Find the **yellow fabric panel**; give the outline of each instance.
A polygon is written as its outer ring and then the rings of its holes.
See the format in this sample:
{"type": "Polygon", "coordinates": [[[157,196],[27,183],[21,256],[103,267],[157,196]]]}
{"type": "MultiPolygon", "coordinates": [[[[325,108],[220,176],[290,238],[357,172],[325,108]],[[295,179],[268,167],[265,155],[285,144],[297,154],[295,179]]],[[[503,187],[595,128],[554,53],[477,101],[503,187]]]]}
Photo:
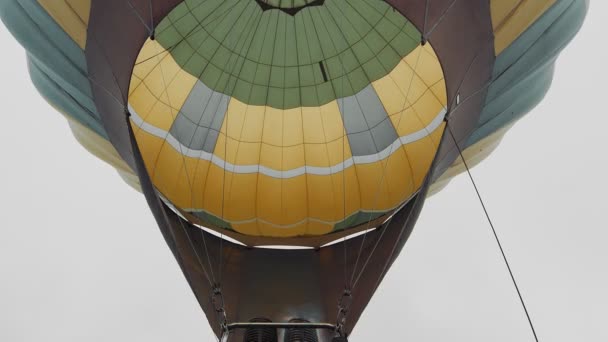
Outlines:
{"type": "MultiPolygon", "coordinates": [[[[356,165],[357,177],[359,182],[361,197],[361,202],[360,209],[370,211],[380,211],[393,209],[409,197],[421,186],[423,177],[416,177],[416,172],[424,171],[424,176],[435,154],[435,149],[430,149],[422,150],[416,147],[414,142],[413,145],[418,158],[422,158],[430,162],[424,162],[411,160],[412,157],[403,148],[397,149],[388,159],[374,163],[368,164],[356,165]],[[425,164],[427,169],[422,169],[425,164]],[[386,170],[383,177],[383,169],[386,170]],[[413,167],[415,172],[412,176],[413,167]]],[[[417,142],[424,142],[429,138],[427,137],[417,142]]],[[[427,140],[426,145],[429,144],[427,140]]]]}
{"type": "MultiPolygon", "coordinates": [[[[324,133],[325,137],[325,142],[333,141],[344,136],[346,134],[343,123],[342,118],[337,101],[333,101],[329,103],[320,107],[321,118],[322,120],[322,125],[321,127],[324,133]]],[[[308,125],[307,129],[316,129],[309,126],[308,125]]],[[[320,129],[317,126],[316,130],[320,129]]]]}
{"type": "Polygon", "coordinates": [[[343,203],[341,198],[337,199],[337,195],[330,190],[333,189],[332,176],[307,174],[307,181],[308,213],[309,217],[328,222],[333,222],[339,219],[343,216],[342,211],[343,203]],[[339,208],[336,209],[337,205],[336,201],[339,201],[339,208]]]}
{"type": "Polygon", "coordinates": [[[444,79],[443,73],[438,58],[430,44],[426,44],[425,46],[419,47],[403,59],[412,69],[415,69],[416,74],[428,87],[444,79]]]}
{"type": "MultiPolygon", "coordinates": [[[[308,214],[307,201],[308,203],[307,194],[307,175],[300,176],[282,180],[280,192],[281,194],[281,207],[282,211],[280,220],[281,224],[291,224],[305,220],[308,214]]],[[[261,175],[262,178],[267,176],[261,175]]]]}
{"type": "Polygon", "coordinates": [[[326,223],[309,220],[285,227],[277,227],[277,226],[262,220],[253,220],[250,222],[243,222],[231,223],[233,229],[240,233],[251,236],[259,236],[288,237],[306,235],[322,235],[330,233],[334,227],[333,223],[326,223]]]}
{"type": "Polygon", "coordinates": [[[343,164],[343,162],[351,157],[351,151],[348,139],[346,136],[344,136],[330,142],[325,145],[328,157],[328,166],[333,166],[343,164]]]}
{"type": "Polygon", "coordinates": [[[260,233],[265,236],[286,237],[292,236],[305,235],[308,227],[308,223],[302,223],[297,225],[291,226],[287,228],[278,227],[263,221],[259,220],[257,222],[260,233]]]}
{"type": "Polygon", "coordinates": [[[192,184],[193,174],[188,168],[187,158],[184,157],[180,166],[179,170],[180,171],[176,174],[177,178],[172,186],[171,192],[169,193],[172,199],[171,202],[179,208],[187,208],[192,207],[193,199],[193,189],[192,184]]]}
{"type": "Polygon", "coordinates": [[[393,71],[386,76],[374,82],[373,86],[381,100],[388,114],[394,114],[400,112],[411,104],[417,102],[427,91],[428,87],[421,78],[413,74],[413,70],[402,61],[393,71]]]}
{"type": "Polygon", "coordinates": [[[232,98],[229,104],[215,148],[214,155],[232,164],[239,165],[253,165],[258,164],[276,170],[290,170],[305,166],[327,167],[336,165],[351,157],[350,147],[346,138],[339,107],[335,101],[320,107],[306,107],[284,110],[261,106],[250,106],[232,98]],[[230,137],[226,146],[225,133],[230,137]]]}
{"type": "Polygon", "coordinates": [[[64,0],[74,11],[82,20],[84,23],[88,25],[91,7],[91,0],[64,0]]]}
{"type": "Polygon", "coordinates": [[[157,189],[167,198],[171,199],[172,203],[181,208],[202,208],[203,191],[206,180],[206,173],[209,166],[209,162],[204,160],[184,156],[168,143],[162,139],[155,136],[143,130],[137,130],[135,134],[146,168],[157,189]]]}
{"type": "MultiPolygon", "coordinates": [[[[261,143],[238,142],[237,150],[234,159],[236,165],[256,165],[260,164],[260,155],[261,143]]],[[[218,139],[218,143],[223,142],[224,137],[220,136],[218,139]]]]}
{"type": "Polygon", "coordinates": [[[305,144],[305,161],[307,166],[324,167],[328,167],[340,164],[345,160],[351,158],[351,151],[342,120],[337,101],[333,101],[321,107],[306,107],[302,108],[303,140],[305,144]]]}
{"type": "Polygon", "coordinates": [[[129,93],[129,102],[139,116],[143,118],[146,122],[164,130],[168,131],[177,115],[197,81],[197,78],[182,70],[172,56],[161,46],[156,41],[148,40],[144,45],[134,67],[129,93]]]}
{"type": "Polygon", "coordinates": [[[443,106],[447,108],[448,104],[447,103],[447,93],[446,86],[444,81],[440,81],[434,85],[429,88],[433,93],[437,99],[443,106]]]}
{"type": "Polygon", "coordinates": [[[175,74],[174,78],[168,86],[166,93],[164,93],[168,95],[168,103],[178,112],[182,107],[189,95],[197,80],[191,75],[188,72],[180,70],[179,72],[175,74]]]}
{"type": "Polygon", "coordinates": [[[425,126],[426,126],[432,122],[442,110],[444,107],[435,96],[432,91],[426,91],[414,104],[413,102],[412,108],[425,126]]]}
{"type": "Polygon", "coordinates": [[[435,142],[440,140],[446,124],[442,122],[441,126],[430,134],[432,135],[403,146],[406,153],[412,169],[415,188],[418,189],[422,183],[430,167],[436,152],[437,146],[435,142]]]}
{"type": "MultiPolygon", "coordinates": [[[[401,94],[396,96],[398,97],[392,101],[396,100],[399,105],[396,108],[394,103],[390,109],[385,107],[389,115],[404,109],[404,105],[415,102],[426,90],[428,88],[424,82],[419,76],[415,74],[413,68],[406,63],[402,61],[388,75],[374,83],[374,85],[387,78],[386,82],[392,82],[392,86],[398,88],[401,94]]],[[[384,102],[386,95],[382,95],[381,100],[384,102]]],[[[386,99],[388,103],[390,100],[386,99]]]]}
{"type": "MultiPolygon", "coordinates": [[[[442,108],[447,106],[447,94],[441,66],[435,53],[431,46],[428,44],[423,47],[419,47],[407,56],[386,76],[372,83],[387,112],[391,117],[393,123],[396,127],[400,117],[393,114],[400,114],[405,111],[405,116],[409,114],[407,110],[413,102],[417,112],[425,115],[421,118],[425,126],[432,121],[442,108]]],[[[401,136],[415,131],[414,126],[398,124],[403,130],[398,131],[401,136]]],[[[405,117],[400,120],[408,122],[405,117]]]]}
{"type": "Polygon", "coordinates": [[[258,174],[234,174],[225,180],[230,181],[225,186],[229,189],[226,195],[226,199],[225,218],[231,221],[241,221],[250,220],[256,217],[256,202],[257,182],[258,174]]]}
{"type": "MultiPolygon", "coordinates": [[[[351,166],[342,172],[331,175],[332,187],[335,198],[335,205],[333,221],[337,222],[345,219],[360,210],[361,206],[359,189],[359,185],[357,177],[356,168],[351,166]]],[[[328,189],[315,188],[314,190],[322,192],[328,189]]]]}
{"type": "Polygon", "coordinates": [[[555,4],[556,0],[491,0],[491,12],[494,30],[495,42],[495,53],[498,55],[515,40],[547,10],[555,4]]]}
{"type": "MultiPolygon", "coordinates": [[[[388,204],[389,208],[393,208],[401,203],[410,196],[420,187],[422,183],[418,184],[413,181],[412,173],[408,157],[403,149],[399,147],[392,156],[385,161],[385,179],[388,189],[388,204]]],[[[431,158],[434,158],[434,150],[431,158]]]]}
{"type": "Polygon", "coordinates": [[[270,222],[278,224],[285,224],[286,222],[281,220],[282,213],[281,204],[282,195],[281,191],[282,181],[281,179],[266,176],[262,174],[259,174],[257,184],[257,196],[256,200],[257,204],[257,218],[270,222]]]}
{"type": "Polygon", "coordinates": [[[426,125],[422,121],[422,120],[418,115],[416,111],[412,108],[408,108],[402,112],[391,115],[390,118],[399,136],[404,136],[424,129],[426,125]]]}
{"type": "Polygon", "coordinates": [[[207,173],[209,169],[211,163],[208,161],[192,158],[185,158],[186,166],[187,164],[188,174],[190,178],[191,190],[191,202],[186,208],[204,208],[204,192],[205,186],[207,179],[207,173]]]}
{"type": "Polygon", "coordinates": [[[148,123],[167,132],[169,131],[177,115],[177,111],[168,106],[166,101],[167,97],[165,92],[160,100],[155,103],[150,110],[145,116],[141,114],[136,110],[139,115],[148,123]]]}
{"type": "MultiPolygon", "coordinates": [[[[165,93],[168,88],[173,87],[179,87],[179,84],[173,84],[173,79],[177,74],[181,70],[170,55],[164,58],[155,58],[158,60],[156,64],[149,74],[146,75],[143,79],[144,83],[157,98],[160,98],[160,95],[165,93]]],[[[178,109],[181,107],[173,107],[178,109]]]]}
{"type": "Polygon", "coordinates": [[[232,98],[229,103],[226,116],[232,118],[234,114],[243,113],[244,115],[244,125],[248,129],[242,129],[238,136],[237,132],[229,131],[230,136],[234,137],[243,142],[254,142],[259,144],[262,140],[262,136],[264,125],[265,106],[251,106],[243,103],[234,98],[232,98]]]}
{"type": "Polygon", "coordinates": [[[302,110],[303,131],[304,142],[307,144],[322,144],[327,142],[327,139],[323,129],[321,129],[323,126],[323,119],[321,115],[321,107],[303,107],[302,110]]]}
{"type": "Polygon", "coordinates": [[[288,237],[302,235],[323,235],[333,231],[333,224],[318,222],[311,220],[307,220],[303,222],[286,227],[278,227],[262,220],[254,220],[250,222],[243,222],[233,223],[232,226],[234,230],[240,233],[252,236],[261,236],[259,235],[278,237],[288,237]]]}
{"type": "Polygon", "coordinates": [[[284,112],[283,110],[270,107],[267,107],[265,111],[264,124],[262,138],[262,142],[266,144],[277,146],[283,146],[283,118],[284,112]]]}
{"type": "Polygon", "coordinates": [[[129,97],[129,103],[135,110],[140,117],[145,118],[158,100],[154,96],[147,87],[143,86],[135,87],[129,97]]]}
{"type": "Polygon", "coordinates": [[[140,84],[141,86],[142,79],[140,78],[134,74],[132,74],[132,75],[129,87],[129,95],[130,97],[132,93],[139,88],[140,84]]]}
{"type": "Polygon", "coordinates": [[[374,89],[378,95],[386,111],[389,115],[399,113],[408,107],[404,94],[398,86],[397,83],[390,77],[386,76],[372,83],[374,89]]]}
{"type": "Polygon", "coordinates": [[[146,78],[158,65],[161,60],[169,59],[173,58],[169,52],[165,50],[157,41],[153,41],[148,39],[144,44],[141,49],[136,61],[134,67],[132,74],[136,76],[141,79],[146,78]]]}
{"type": "Polygon", "coordinates": [[[282,146],[289,146],[302,145],[304,141],[303,135],[302,116],[302,112],[301,108],[296,108],[283,111],[283,125],[282,129],[283,131],[283,135],[282,146]]]}
{"type": "Polygon", "coordinates": [[[264,119],[264,106],[249,106],[233,98],[229,102],[222,127],[215,146],[214,154],[220,158],[230,163],[237,165],[254,165],[259,164],[260,150],[264,119]],[[226,146],[226,130],[230,137],[226,146]],[[229,152],[227,158],[225,152],[229,152]]]}
{"type": "Polygon", "coordinates": [[[231,178],[230,173],[212,163],[210,163],[207,174],[207,178],[204,189],[203,202],[203,209],[215,216],[222,218],[223,216],[223,207],[222,198],[227,199],[223,196],[226,189],[224,182],[228,185],[231,178]]]}
{"type": "Polygon", "coordinates": [[[252,221],[254,222],[246,222],[232,223],[231,225],[234,230],[242,234],[250,236],[259,236],[261,235],[260,230],[258,226],[257,220],[252,221]]]}
{"type": "Polygon", "coordinates": [[[279,147],[266,144],[261,144],[260,161],[260,165],[276,170],[290,170],[305,166],[304,153],[304,146],[302,145],[287,147],[279,147]]]}
{"type": "Polygon", "coordinates": [[[333,231],[335,225],[331,224],[325,223],[312,220],[309,220],[307,224],[307,234],[312,235],[324,235],[329,233],[333,231]]]}
{"type": "Polygon", "coordinates": [[[260,152],[264,113],[264,107],[260,106],[249,106],[241,102],[236,99],[232,98],[229,102],[222,126],[215,147],[214,154],[218,157],[230,163],[237,165],[254,165],[259,164],[259,160],[260,152]],[[226,141],[226,131],[229,135],[228,143],[226,141]],[[248,130],[243,128],[248,126],[248,130]]]}
{"type": "Polygon", "coordinates": [[[164,143],[160,149],[160,152],[154,165],[154,171],[153,182],[160,192],[166,197],[170,199],[173,204],[179,207],[184,208],[190,207],[190,190],[188,189],[185,194],[178,190],[177,184],[180,178],[185,178],[185,174],[183,170],[183,161],[184,157],[175,151],[173,147],[168,143],[164,143]],[[188,200],[184,200],[187,196],[188,200]]]}
{"type": "Polygon", "coordinates": [[[427,90],[416,103],[401,112],[390,115],[390,118],[399,136],[404,136],[425,129],[439,114],[443,108],[442,104],[437,99],[430,90],[427,90]]]}
{"type": "MultiPolygon", "coordinates": [[[[162,146],[165,142],[164,140],[153,135],[143,130],[139,129],[134,131],[135,137],[148,173],[151,180],[154,177],[155,167],[154,167],[162,146]]],[[[133,120],[130,125],[134,126],[133,120]]]]}
{"type": "MultiPolygon", "coordinates": [[[[304,145],[300,144],[295,146],[286,147],[282,148],[281,155],[281,170],[291,170],[306,166],[305,165],[305,150],[304,145]]],[[[266,165],[265,159],[262,157],[262,164],[266,165]]]]}
{"type": "Polygon", "coordinates": [[[91,5],[91,0],[38,0],[38,2],[45,10],[80,47],[84,50],[86,47],[88,22],[91,5]]]}
{"type": "Polygon", "coordinates": [[[327,167],[331,166],[329,155],[326,144],[305,144],[305,158],[307,166],[322,167],[327,167]]]}
{"type": "MultiPolygon", "coordinates": [[[[228,140],[236,140],[237,142],[241,140],[241,134],[246,130],[244,125],[248,115],[248,106],[242,106],[238,105],[239,101],[235,99],[231,99],[227,110],[224,116],[224,120],[221,128],[220,133],[225,136],[227,135],[230,139],[228,140]],[[235,102],[236,108],[232,103],[235,102]]],[[[255,120],[253,129],[257,127],[255,120]]],[[[263,112],[262,115],[263,118],[263,112]]]]}
{"type": "Polygon", "coordinates": [[[389,191],[386,176],[383,176],[384,168],[388,161],[389,168],[392,164],[390,160],[398,158],[398,154],[395,153],[383,161],[366,164],[356,164],[356,169],[360,192],[361,202],[361,209],[370,211],[374,211],[388,209],[392,207],[389,195],[389,191]]]}

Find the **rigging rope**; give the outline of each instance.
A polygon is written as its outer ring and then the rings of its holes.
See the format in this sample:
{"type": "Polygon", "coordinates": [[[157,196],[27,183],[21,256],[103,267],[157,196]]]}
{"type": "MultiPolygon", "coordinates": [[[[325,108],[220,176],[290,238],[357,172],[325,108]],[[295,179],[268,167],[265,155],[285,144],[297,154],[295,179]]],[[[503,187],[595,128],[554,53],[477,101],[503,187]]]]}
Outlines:
{"type": "Polygon", "coordinates": [[[539,341],[538,337],[524,300],[511,268],[501,243],[495,228],[487,210],[478,188],[470,171],[470,169],[465,159],[462,151],[455,137],[448,120],[446,123],[446,127],[457,149],[461,159],[466,169],[469,178],[473,186],[481,205],[487,220],[490,226],[496,242],[500,250],[504,262],[507,268],[513,284],[515,288],[522,306],[526,315],[529,325],[534,337],[535,341],[539,341]]]}

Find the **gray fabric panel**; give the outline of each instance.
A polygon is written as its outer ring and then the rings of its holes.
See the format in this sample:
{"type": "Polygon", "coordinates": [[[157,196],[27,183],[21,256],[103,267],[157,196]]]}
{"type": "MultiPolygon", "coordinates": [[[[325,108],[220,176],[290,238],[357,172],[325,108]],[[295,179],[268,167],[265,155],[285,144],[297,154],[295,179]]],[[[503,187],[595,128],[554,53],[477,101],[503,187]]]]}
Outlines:
{"type": "MultiPolygon", "coordinates": [[[[213,91],[206,86],[201,82],[197,81],[190,93],[188,97],[182,107],[181,112],[193,122],[197,123],[201,122],[202,125],[205,125],[205,122],[200,120],[204,115],[207,105],[213,93],[213,91]]],[[[210,119],[206,124],[208,128],[210,123],[210,119]]]]}
{"type": "Polygon", "coordinates": [[[377,151],[379,152],[383,150],[389,146],[399,138],[390,119],[387,118],[379,124],[371,129],[371,133],[375,143],[377,151]]]}
{"type": "Polygon", "coordinates": [[[370,84],[355,95],[358,103],[362,110],[366,120],[368,126],[373,127],[377,125],[384,120],[388,118],[388,116],[381,101],[372,85],[370,84]]]}
{"type": "Polygon", "coordinates": [[[176,138],[183,145],[194,149],[191,145],[192,138],[195,132],[197,125],[184,115],[180,113],[177,117],[173,123],[171,127],[170,134],[176,138]]]}
{"type": "Polygon", "coordinates": [[[203,150],[210,153],[213,153],[219,134],[219,132],[215,130],[211,130],[208,134],[205,143],[203,147],[203,150]]]}
{"type": "Polygon", "coordinates": [[[364,131],[357,133],[349,134],[348,136],[349,142],[353,156],[358,156],[369,155],[374,154],[378,152],[375,145],[370,131],[364,131]]]}
{"type": "Polygon", "coordinates": [[[200,81],[197,81],[177,117],[170,130],[170,134],[174,136],[178,141],[189,148],[195,150],[203,150],[212,154],[220,130],[227,110],[230,97],[226,95],[213,91],[200,81]]]}
{"type": "Polygon", "coordinates": [[[361,132],[369,130],[369,126],[368,126],[366,121],[362,110],[355,96],[350,96],[345,98],[338,100],[338,103],[345,128],[348,134],[354,133],[361,132]]]}
{"type": "Polygon", "coordinates": [[[338,103],[353,155],[360,156],[374,154],[383,150],[396,140],[398,136],[378,96],[372,86],[369,85],[355,95],[338,100],[338,103]]]}
{"type": "Polygon", "coordinates": [[[196,127],[192,126],[197,129],[195,130],[194,135],[190,144],[190,148],[192,149],[199,150],[203,150],[203,148],[207,139],[209,128],[207,127],[196,127]]]}

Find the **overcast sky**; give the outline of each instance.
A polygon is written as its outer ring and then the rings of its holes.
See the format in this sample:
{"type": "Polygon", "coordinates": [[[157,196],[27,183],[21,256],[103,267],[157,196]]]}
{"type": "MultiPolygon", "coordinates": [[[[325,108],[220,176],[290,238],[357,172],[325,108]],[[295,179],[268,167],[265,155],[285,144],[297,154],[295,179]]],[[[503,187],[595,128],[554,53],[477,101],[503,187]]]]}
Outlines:
{"type": "MultiPolygon", "coordinates": [[[[0,142],[0,341],[14,342],[63,341],[209,341],[213,338],[204,316],[165,243],[142,195],[128,187],[113,169],[86,152],[71,135],[66,120],[41,99],[28,79],[24,51],[0,24],[0,45],[2,49],[0,80],[2,130],[0,142]]],[[[606,149],[608,50],[606,45],[608,1],[594,1],[584,28],[559,59],[554,84],[544,102],[509,132],[499,149],[473,172],[517,277],[541,341],[608,341],[608,199],[608,155],[606,149]]],[[[389,339],[393,341],[533,341],[527,322],[471,184],[466,176],[459,176],[439,194],[429,199],[418,223],[399,260],[394,265],[357,326],[351,341],[357,342],[389,339]]]]}

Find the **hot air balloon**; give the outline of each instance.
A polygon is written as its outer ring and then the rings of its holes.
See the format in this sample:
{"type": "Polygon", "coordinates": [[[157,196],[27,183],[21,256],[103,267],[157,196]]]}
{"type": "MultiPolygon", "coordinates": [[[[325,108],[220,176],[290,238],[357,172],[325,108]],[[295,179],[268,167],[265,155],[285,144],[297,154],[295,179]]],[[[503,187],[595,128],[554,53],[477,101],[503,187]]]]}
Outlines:
{"type": "Polygon", "coordinates": [[[44,98],[66,117],[76,139],[90,152],[114,166],[127,183],[143,193],[161,231],[218,338],[224,341],[345,341],[411,233],[426,197],[446,186],[450,179],[489,155],[510,127],[541,100],[551,84],[556,57],[582,25],[588,6],[587,0],[164,0],[6,0],[0,4],[0,18],[26,50],[31,79],[44,98]]]}

